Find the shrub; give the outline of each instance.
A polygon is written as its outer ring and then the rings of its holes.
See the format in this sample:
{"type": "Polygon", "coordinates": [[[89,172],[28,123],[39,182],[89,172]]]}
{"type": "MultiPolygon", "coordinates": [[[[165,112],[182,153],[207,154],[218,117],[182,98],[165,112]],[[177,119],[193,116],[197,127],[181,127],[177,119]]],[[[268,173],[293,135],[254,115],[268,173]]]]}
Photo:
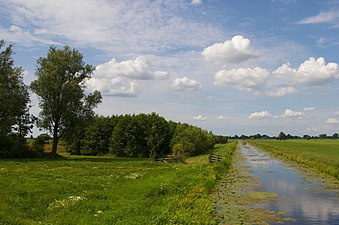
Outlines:
{"type": "MultiPolygon", "coordinates": [[[[39,153],[43,153],[44,151],[44,147],[46,140],[46,135],[44,134],[42,134],[38,136],[34,139],[31,149],[32,147],[32,150],[39,153]]],[[[48,135],[47,136],[48,138],[48,135]]]]}

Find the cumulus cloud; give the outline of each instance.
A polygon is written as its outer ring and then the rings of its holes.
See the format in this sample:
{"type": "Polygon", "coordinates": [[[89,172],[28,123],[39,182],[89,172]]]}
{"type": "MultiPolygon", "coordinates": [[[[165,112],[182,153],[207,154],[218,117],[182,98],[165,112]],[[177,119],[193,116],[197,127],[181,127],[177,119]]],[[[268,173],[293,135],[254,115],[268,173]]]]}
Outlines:
{"type": "Polygon", "coordinates": [[[286,109],[283,115],[282,116],[282,117],[287,118],[296,118],[300,119],[304,117],[302,116],[306,115],[302,112],[300,112],[294,111],[290,109],[286,109]]]}
{"type": "Polygon", "coordinates": [[[202,52],[203,57],[206,61],[210,61],[216,63],[224,64],[231,63],[237,63],[251,59],[257,57],[258,55],[253,49],[250,40],[240,35],[236,35],[231,40],[227,40],[223,43],[216,43],[213,45],[205,48],[202,52]]]}
{"type": "Polygon", "coordinates": [[[136,80],[148,80],[163,79],[168,77],[168,73],[163,71],[157,71],[153,72],[150,67],[145,57],[139,57],[134,60],[129,60],[118,62],[114,59],[113,59],[108,62],[98,65],[95,70],[91,79],[86,82],[87,88],[92,91],[93,90],[99,90],[103,95],[114,96],[122,96],[131,97],[135,96],[140,92],[138,82],[137,84],[136,80]]]}
{"type": "Polygon", "coordinates": [[[222,115],[219,116],[215,119],[220,120],[225,120],[226,118],[222,115]]]}
{"type": "Polygon", "coordinates": [[[203,121],[205,121],[207,118],[199,114],[199,115],[193,117],[194,120],[203,121]]]}
{"type": "Polygon", "coordinates": [[[331,125],[335,125],[339,124],[339,122],[337,118],[333,117],[328,119],[327,119],[326,123],[331,125]]]}
{"type": "Polygon", "coordinates": [[[194,91],[200,89],[201,86],[199,82],[195,80],[187,78],[188,77],[184,77],[182,78],[177,78],[172,82],[171,87],[173,90],[178,91],[194,91]]]}
{"type": "Polygon", "coordinates": [[[326,65],[325,59],[321,57],[317,59],[311,57],[300,65],[299,67],[295,69],[291,67],[289,63],[284,64],[274,71],[273,74],[281,79],[286,82],[292,84],[302,84],[310,86],[317,85],[321,85],[339,78],[339,68],[338,64],[334,63],[327,63],[326,65]]]}
{"type": "Polygon", "coordinates": [[[268,79],[270,74],[266,69],[258,68],[260,67],[256,67],[254,68],[243,68],[228,70],[221,70],[216,73],[214,79],[214,84],[217,86],[227,85],[231,85],[235,86],[240,89],[244,89],[252,91],[257,91],[263,87],[268,79]]]}
{"type": "Polygon", "coordinates": [[[296,91],[298,90],[293,87],[290,86],[286,87],[282,87],[275,91],[272,91],[268,92],[268,95],[274,97],[279,97],[294,93],[298,92],[296,91]]]}
{"type": "Polygon", "coordinates": [[[247,118],[252,119],[266,119],[272,117],[272,115],[267,111],[263,111],[261,112],[257,112],[251,113],[249,117],[247,118]]]}
{"type": "Polygon", "coordinates": [[[129,97],[136,97],[139,92],[139,86],[136,82],[130,81],[129,80],[118,77],[113,78],[109,79],[103,78],[94,78],[94,77],[88,80],[87,80],[86,84],[87,88],[89,91],[98,90],[100,91],[102,95],[107,96],[129,97]]]}
{"type": "Polygon", "coordinates": [[[129,60],[118,62],[114,58],[108,62],[97,66],[94,72],[94,77],[99,78],[106,78],[123,77],[140,80],[155,79],[163,79],[168,77],[168,73],[163,71],[156,71],[154,72],[150,70],[150,67],[145,57],[139,57],[134,60],[129,60]]]}

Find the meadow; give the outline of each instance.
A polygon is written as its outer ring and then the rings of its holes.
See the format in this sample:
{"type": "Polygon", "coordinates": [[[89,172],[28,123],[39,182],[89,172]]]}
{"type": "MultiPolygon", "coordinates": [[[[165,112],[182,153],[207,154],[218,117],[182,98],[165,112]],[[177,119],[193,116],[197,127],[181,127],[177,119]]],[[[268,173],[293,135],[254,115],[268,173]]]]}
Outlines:
{"type": "Polygon", "coordinates": [[[248,143],[255,146],[267,151],[271,152],[275,154],[297,162],[303,165],[313,168],[322,173],[328,175],[335,177],[337,179],[339,179],[339,140],[328,140],[288,140],[284,141],[272,140],[249,140],[248,143]]]}
{"type": "Polygon", "coordinates": [[[213,199],[211,194],[215,188],[219,176],[227,172],[231,162],[231,153],[235,150],[236,142],[222,145],[217,145],[213,151],[218,154],[222,154],[224,161],[215,165],[207,162],[208,154],[196,157],[188,158],[186,164],[178,163],[156,163],[149,159],[140,159],[122,158],[107,156],[99,157],[63,155],[61,159],[9,159],[0,161],[0,224],[7,224],[193,224],[217,224],[213,211],[213,199]]]}

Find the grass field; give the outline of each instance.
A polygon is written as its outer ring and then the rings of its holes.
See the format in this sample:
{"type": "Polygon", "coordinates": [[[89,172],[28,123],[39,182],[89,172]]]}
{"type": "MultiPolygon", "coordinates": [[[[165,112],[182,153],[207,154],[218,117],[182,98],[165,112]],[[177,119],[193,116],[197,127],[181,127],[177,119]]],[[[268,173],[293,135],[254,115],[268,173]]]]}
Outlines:
{"type": "Polygon", "coordinates": [[[279,155],[307,166],[314,168],[320,172],[329,175],[333,176],[339,180],[339,140],[288,140],[284,141],[272,140],[250,140],[249,143],[262,149],[267,150],[279,155]]]}
{"type": "Polygon", "coordinates": [[[213,213],[213,201],[211,195],[217,181],[218,172],[226,173],[230,162],[231,152],[235,147],[235,142],[229,144],[216,146],[215,152],[223,155],[225,162],[219,165],[211,165],[204,160],[208,155],[188,159],[188,164],[177,164],[155,163],[147,159],[136,159],[105,157],[64,156],[64,159],[53,160],[47,159],[0,160],[0,224],[189,224],[193,223],[200,224],[212,224],[216,223],[213,213]]]}

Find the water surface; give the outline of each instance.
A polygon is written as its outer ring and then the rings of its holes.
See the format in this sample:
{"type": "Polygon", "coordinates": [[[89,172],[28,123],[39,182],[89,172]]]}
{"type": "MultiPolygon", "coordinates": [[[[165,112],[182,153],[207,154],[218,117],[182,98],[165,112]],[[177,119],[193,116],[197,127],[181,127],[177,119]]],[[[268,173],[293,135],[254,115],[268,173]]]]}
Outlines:
{"type": "Polygon", "coordinates": [[[305,174],[279,160],[273,158],[268,154],[261,151],[254,147],[244,144],[241,147],[241,153],[245,161],[245,165],[249,167],[252,175],[258,177],[259,177],[258,183],[264,187],[264,192],[270,192],[280,194],[276,199],[279,202],[265,204],[259,207],[274,211],[282,211],[286,212],[286,217],[294,218],[295,221],[288,221],[283,224],[303,225],[320,224],[339,224],[339,196],[337,190],[328,190],[325,186],[321,185],[322,181],[318,178],[305,178],[305,174]]]}

